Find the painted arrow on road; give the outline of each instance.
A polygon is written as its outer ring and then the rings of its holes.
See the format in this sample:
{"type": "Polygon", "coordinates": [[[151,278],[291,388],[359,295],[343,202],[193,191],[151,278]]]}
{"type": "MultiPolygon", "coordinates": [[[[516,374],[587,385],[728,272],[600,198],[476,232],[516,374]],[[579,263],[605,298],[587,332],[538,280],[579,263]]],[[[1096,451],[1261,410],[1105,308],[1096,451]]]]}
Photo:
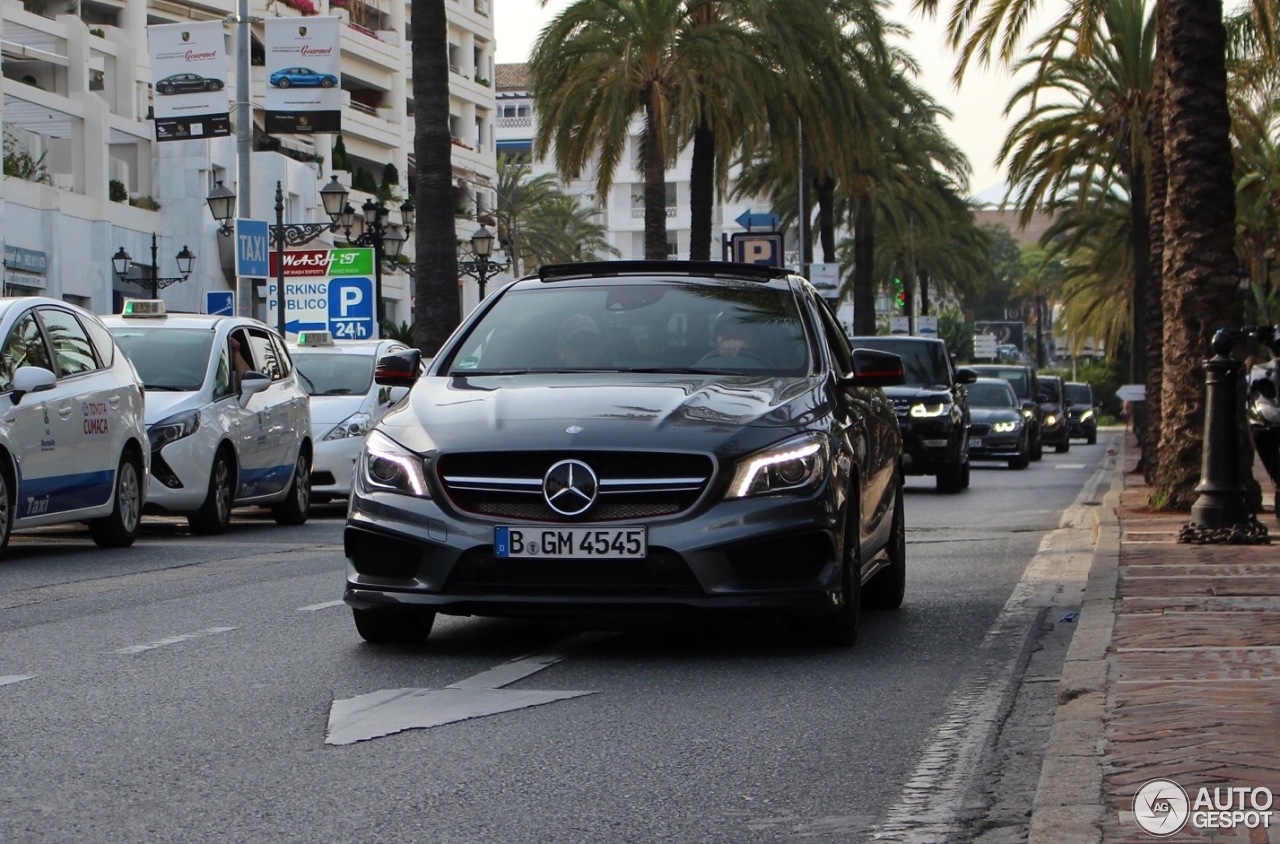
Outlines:
{"type": "Polygon", "coordinates": [[[348,745],[413,729],[426,729],[456,722],[588,695],[596,691],[567,691],[510,690],[503,688],[554,664],[590,645],[617,634],[604,632],[586,632],[568,638],[544,651],[521,657],[440,689],[405,688],[384,690],[333,702],[325,738],[328,745],[348,745]]]}

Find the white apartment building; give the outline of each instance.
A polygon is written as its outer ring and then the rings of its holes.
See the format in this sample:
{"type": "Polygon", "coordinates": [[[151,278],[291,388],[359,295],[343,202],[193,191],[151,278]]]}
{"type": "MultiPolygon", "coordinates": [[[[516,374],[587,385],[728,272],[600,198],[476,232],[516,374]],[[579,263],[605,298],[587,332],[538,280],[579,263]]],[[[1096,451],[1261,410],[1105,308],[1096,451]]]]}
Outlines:
{"type": "MultiPolygon", "coordinates": [[[[26,0],[0,0],[0,125],[5,139],[6,171],[27,171],[29,178],[7,174],[0,185],[0,232],[4,247],[4,295],[50,295],[105,314],[117,309],[122,297],[150,295],[146,287],[120,280],[110,259],[122,246],[147,275],[154,234],[159,277],[180,276],[175,257],[185,246],[198,257],[189,279],[161,291],[170,310],[203,311],[209,291],[237,290],[239,311],[264,318],[264,281],[236,278],[231,238],[222,236],[205,202],[218,181],[237,193],[239,216],[276,223],[276,185],[281,184],[284,223],[328,223],[318,192],[332,175],[332,135],[267,137],[262,131],[265,90],[263,18],[311,13],[341,17],[342,135],[351,169],[336,174],[351,189],[352,173],[364,168],[379,182],[389,162],[400,175],[390,221],[396,223],[413,174],[414,110],[409,37],[411,0],[249,0],[250,60],[237,55],[237,0],[26,0]],[[240,173],[237,136],[157,143],[151,115],[153,91],[146,27],[156,23],[223,20],[233,127],[247,110],[236,105],[237,76],[247,67],[254,130],[248,172],[240,173]]],[[[449,25],[450,109],[459,240],[471,237],[477,215],[493,209],[496,160],[493,27],[489,0],[445,0],[449,25]]],[[[385,318],[397,323],[412,321],[412,280],[405,271],[383,274],[385,318]]],[[[373,194],[352,188],[348,203],[357,209],[373,194]]],[[[302,248],[346,243],[339,231],[302,248]]],[[[467,281],[462,302],[475,301],[474,282],[467,281]]],[[[403,253],[413,258],[412,234],[403,253]]]]}

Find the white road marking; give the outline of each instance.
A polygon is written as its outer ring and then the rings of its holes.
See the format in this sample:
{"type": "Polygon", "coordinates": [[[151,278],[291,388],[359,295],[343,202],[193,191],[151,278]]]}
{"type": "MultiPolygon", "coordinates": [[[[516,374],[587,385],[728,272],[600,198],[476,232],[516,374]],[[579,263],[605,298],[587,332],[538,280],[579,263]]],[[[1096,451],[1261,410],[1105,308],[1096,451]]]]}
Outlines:
{"type": "Polygon", "coordinates": [[[407,688],[384,690],[333,702],[326,734],[326,745],[347,745],[414,729],[425,729],[451,723],[593,694],[596,691],[558,691],[512,690],[503,688],[565,659],[583,648],[617,634],[601,632],[586,632],[568,638],[543,651],[523,656],[437,690],[407,688]]]}
{"type": "Polygon", "coordinates": [[[993,731],[999,727],[1006,692],[1015,686],[1015,676],[1036,621],[1047,608],[1078,606],[1083,597],[1096,542],[1093,526],[1093,513],[1087,502],[1096,501],[1100,483],[1114,474],[1114,456],[1110,456],[1088,480],[1071,506],[1063,514],[1057,529],[1045,535],[1038,550],[978,649],[979,671],[951,698],[947,714],[933,731],[919,763],[882,823],[872,835],[871,841],[922,844],[959,840],[969,787],[979,775],[983,752],[993,731]]]}
{"type": "Polygon", "coordinates": [[[130,646],[111,652],[117,654],[136,654],[183,642],[194,639],[223,633],[239,629],[236,627],[212,627],[190,633],[177,635],[146,644],[130,646]]]}
{"type": "Polygon", "coordinates": [[[33,679],[35,675],[0,675],[0,686],[12,684],[28,680],[33,679]]]}
{"type": "Polygon", "coordinates": [[[1087,464],[1065,463],[1054,464],[1054,469],[1083,470],[1087,468],[1087,464]]]}
{"type": "Polygon", "coordinates": [[[300,607],[296,611],[303,612],[307,612],[316,611],[333,607],[342,606],[345,602],[341,599],[334,600],[300,607]]]}

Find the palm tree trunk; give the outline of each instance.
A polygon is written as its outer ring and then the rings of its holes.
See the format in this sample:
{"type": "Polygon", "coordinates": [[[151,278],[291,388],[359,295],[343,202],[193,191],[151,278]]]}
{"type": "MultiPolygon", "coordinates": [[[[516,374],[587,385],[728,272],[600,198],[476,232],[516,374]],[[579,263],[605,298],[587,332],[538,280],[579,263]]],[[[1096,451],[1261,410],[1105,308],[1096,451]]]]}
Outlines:
{"type": "Polygon", "coordinates": [[[918,275],[920,315],[928,315],[931,307],[929,296],[929,272],[926,270],[921,270],[918,275]]]}
{"type": "Polygon", "coordinates": [[[856,200],[853,231],[854,241],[854,259],[853,290],[855,335],[875,335],[876,329],[874,271],[874,211],[869,197],[864,195],[856,200]]]}
{"type": "Polygon", "coordinates": [[[711,234],[713,222],[713,208],[715,192],[714,170],[715,164],[715,131],[703,121],[696,127],[693,140],[690,179],[690,233],[689,260],[711,260],[711,234]]]}
{"type": "Polygon", "coordinates": [[[417,208],[414,295],[414,343],[426,355],[433,355],[461,320],[461,307],[459,303],[451,139],[449,129],[448,27],[444,0],[421,0],[414,4],[411,31],[414,48],[412,60],[414,98],[416,103],[415,162],[415,204],[417,208]]]}
{"type": "Polygon", "coordinates": [[[828,175],[815,179],[816,187],[815,191],[818,203],[818,233],[823,256],[823,263],[837,263],[834,213],[836,181],[828,175]]]}
{"type": "Polygon", "coordinates": [[[1158,40],[1153,77],[1151,115],[1147,130],[1151,158],[1149,170],[1148,227],[1150,240],[1147,286],[1144,305],[1146,311],[1145,346],[1140,350],[1146,358],[1145,380],[1146,396],[1135,432],[1141,449],[1140,465],[1145,481],[1155,489],[1165,485],[1159,475],[1159,462],[1156,458],[1162,415],[1163,346],[1164,342],[1163,298],[1164,211],[1167,193],[1167,175],[1164,157],[1163,109],[1166,74],[1162,33],[1158,33],[1158,40]]]}
{"type": "Polygon", "coordinates": [[[645,101],[645,131],[642,139],[644,170],[644,251],[646,260],[667,260],[666,214],[665,159],[663,144],[663,127],[654,111],[653,103],[645,101]]]}
{"type": "Polygon", "coordinates": [[[1168,193],[1165,205],[1164,264],[1165,292],[1161,439],[1156,455],[1161,464],[1162,496],[1174,506],[1189,507],[1195,500],[1201,465],[1204,422],[1204,372],[1201,366],[1215,330],[1239,323],[1238,283],[1234,245],[1234,198],[1225,69],[1225,35],[1221,0],[1164,0],[1167,76],[1164,124],[1168,193]]]}
{"type": "Polygon", "coordinates": [[[1130,177],[1130,228],[1131,252],[1134,257],[1133,275],[1130,286],[1130,305],[1132,325],[1132,334],[1126,382],[1131,384],[1144,383],[1146,366],[1146,305],[1147,277],[1150,271],[1150,236],[1148,214],[1147,167],[1138,162],[1130,177]]]}

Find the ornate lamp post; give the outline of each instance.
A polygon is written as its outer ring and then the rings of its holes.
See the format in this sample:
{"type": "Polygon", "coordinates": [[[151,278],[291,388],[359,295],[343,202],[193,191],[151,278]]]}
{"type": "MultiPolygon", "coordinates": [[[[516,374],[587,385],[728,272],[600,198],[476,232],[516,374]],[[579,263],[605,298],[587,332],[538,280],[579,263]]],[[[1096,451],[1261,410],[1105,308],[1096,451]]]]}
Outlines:
{"type": "Polygon", "coordinates": [[[500,263],[490,261],[495,236],[483,225],[471,236],[471,259],[467,259],[462,240],[458,242],[459,262],[459,273],[477,280],[480,300],[486,297],[486,283],[495,276],[508,270],[511,266],[510,260],[500,263]]]}
{"type": "Polygon", "coordinates": [[[152,299],[159,298],[159,291],[173,284],[185,282],[191,274],[196,257],[185,244],[182,249],[175,257],[181,277],[158,277],[157,237],[154,231],[151,237],[151,263],[148,267],[148,273],[143,276],[134,276],[127,274],[132,263],[132,258],[122,245],[111,259],[114,271],[122,281],[149,288],[152,299]]]}

